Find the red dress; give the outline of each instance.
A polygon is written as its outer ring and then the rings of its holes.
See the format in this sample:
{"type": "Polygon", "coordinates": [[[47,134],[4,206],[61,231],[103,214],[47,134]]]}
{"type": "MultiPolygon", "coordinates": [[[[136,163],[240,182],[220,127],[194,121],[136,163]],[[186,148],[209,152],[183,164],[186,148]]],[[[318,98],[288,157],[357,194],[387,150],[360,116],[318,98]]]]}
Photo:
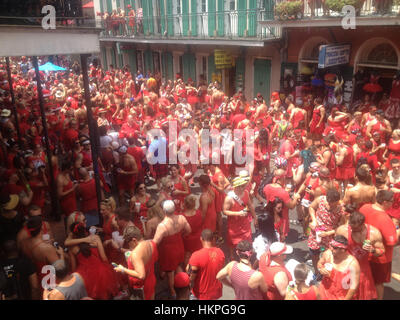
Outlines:
{"type": "Polygon", "coordinates": [[[346,271],[342,272],[338,271],[334,266],[330,274],[330,277],[324,277],[320,284],[319,289],[321,297],[321,300],[344,300],[345,297],[350,287],[350,270],[347,265],[346,271]]]}
{"type": "MultiPolygon", "coordinates": [[[[388,211],[387,209],[387,214],[391,216],[393,218],[400,219],[400,192],[399,192],[394,193],[394,194],[392,206],[388,211]]],[[[394,184],[394,188],[396,188],[400,189],[400,182],[394,184]]]]}
{"type": "Polygon", "coordinates": [[[204,219],[203,225],[203,229],[209,229],[214,232],[215,232],[216,228],[217,218],[216,208],[215,204],[216,204],[217,193],[213,187],[212,189],[214,192],[215,196],[214,201],[211,202],[208,206],[205,218],[204,219]]]}
{"type": "Polygon", "coordinates": [[[117,277],[111,265],[105,262],[101,261],[98,250],[97,248],[91,248],[91,254],[89,257],[85,257],[80,251],[76,257],[78,265],[76,272],[80,274],[84,281],[88,296],[94,299],[107,300],[118,294],[118,282],[117,277]]]}
{"type": "Polygon", "coordinates": [[[188,252],[192,253],[202,248],[202,245],[200,239],[201,233],[203,229],[202,218],[201,211],[197,209],[195,215],[191,216],[185,216],[188,222],[191,227],[192,231],[189,235],[183,238],[184,246],[186,252],[188,252]]]}
{"type": "Polygon", "coordinates": [[[317,127],[317,125],[319,122],[321,118],[321,108],[318,107],[313,110],[313,113],[312,124],[310,127],[310,132],[314,134],[322,134],[324,131],[325,126],[323,120],[319,127],[317,127]]]}
{"type": "MultiPolygon", "coordinates": [[[[252,242],[251,233],[251,225],[250,221],[251,217],[249,212],[248,216],[243,217],[239,216],[228,216],[227,223],[227,240],[230,247],[236,248],[236,246],[240,241],[245,240],[252,242]]],[[[247,190],[245,190],[241,200],[243,205],[238,202],[239,201],[234,200],[234,204],[230,209],[230,211],[234,211],[238,212],[244,209],[249,201],[249,194],[247,190]]],[[[232,191],[227,195],[233,197],[232,191]]]]}
{"type": "MultiPolygon", "coordinates": [[[[175,204],[176,211],[178,212],[182,212],[184,203],[185,195],[177,195],[179,196],[174,196],[172,197],[175,204]]],[[[184,188],[182,183],[180,179],[179,179],[177,183],[174,184],[174,189],[181,191],[184,191],[184,188]]]]}
{"type": "MultiPolygon", "coordinates": [[[[352,226],[348,225],[348,252],[352,255],[358,260],[360,267],[360,282],[358,290],[355,299],[362,300],[369,300],[376,299],[377,295],[375,285],[368,259],[370,254],[362,248],[362,244],[355,242],[352,237],[352,232],[351,227],[352,226]]],[[[370,225],[367,225],[367,236],[366,240],[370,238],[370,225]]]]}
{"type": "Polygon", "coordinates": [[[336,179],[339,180],[349,180],[355,177],[354,157],[353,154],[354,156],[353,148],[346,146],[347,151],[347,155],[345,156],[341,165],[336,167],[336,179]]]}
{"type": "MultiPolygon", "coordinates": [[[[71,192],[60,199],[60,204],[62,211],[62,213],[68,216],[75,211],[77,211],[77,205],[75,191],[71,192]]],[[[72,181],[70,180],[67,185],[63,185],[63,192],[64,192],[71,189],[73,185],[72,181]]]]}
{"type": "Polygon", "coordinates": [[[305,117],[302,111],[300,110],[301,111],[297,111],[294,115],[292,119],[292,124],[294,129],[296,129],[299,125],[300,122],[305,120],[305,117]]]}
{"type": "MultiPolygon", "coordinates": [[[[222,211],[223,209],[223,205],[225,198],[226,194],[224,192],[220,192],[220,191],[214,188],[215,194],[216,194],[215,205],[216,211],[217,213],[222,211]]],[[[220,177],[225,178],[225,176],[223,172],[221,171],[217,172],[216,171],[214,175],[209,174],[210,178],[215,185],[219,185],[219,181],[220,177]]]]}
{"type": "MultiPolygon", "coordinates": [[[[145,203],[141,203],[139,212],[138,214],[135,210],[134,215],[134,221],[135,226],[139,228],[142,234],[144,234],[143,225],[140,219],[142,217],[147,218],[147,209],[148,211],[147,205],[146,205],[150,198],[151,198],[150,196],[146,196],[146,198],[145,203]]],[[[140,201],[135,201],[138,202],[140,201]]]]}
{"type": "Polygon", "coordinates": [[[161,270],[167,272],[176,270],[180,263],[184,262],[184,246],[181,234],[181,231],[172,235],[165,236],[160,243],[158,247],[159,255],[159,265],[161,270]]]}
{"type": "Polygon", "coordinates": [[[388,151],[389,155],[387,160],[386,165],[389,169],[391,169],[390,162],[392,159],[396,159],[395,158],[400,160],[400,141],[396,143],[394,143],[393,139],[391,139],[389,140],[388,151]]]}
{"type": "MultiPolygon", "coordinates": [[[[129,284],[134,288],[143,288],[144,294],[144,300],[150,300],[155,292],[156,278],[154,272],[154,265],[158,258],[158,252],[156,244],[154,241],[150,241],[152,248],[152,257],[145,266],[145,273],[146,275],[144,280],[140,280],[133,277],[129,277],[129,284]]],[[[128,269],[134,270],[133,264],[129,258],[127,260],[128,269]]]]}

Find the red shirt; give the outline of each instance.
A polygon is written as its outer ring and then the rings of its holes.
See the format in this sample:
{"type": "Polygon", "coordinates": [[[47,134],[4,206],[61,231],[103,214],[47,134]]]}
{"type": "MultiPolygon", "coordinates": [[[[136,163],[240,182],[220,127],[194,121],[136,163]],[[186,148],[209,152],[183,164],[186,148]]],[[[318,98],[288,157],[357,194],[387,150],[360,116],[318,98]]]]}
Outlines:
{"type": "Polygon", "coordinates": [[[395,225],[389,215],[385,212],[374,209],[371,204],[366,204],[361,207],[359,211],[365,216],[365,223],[373,226],[377,228],[381,232],[383,239],[383,243],[385,248],[385,252],[386,253],[379,257],[372,256],[371,262],[384,264],[392,261],[393,253],[393,249],[397,242],[397,237],[395,225]]]}
{"type": "Polygon", "coordinates": [[[198,268],[198,270],[193,289],[193,294],[200,300],[214,300],[219,299],[222,295],[222,283],[216,279],[217,273],[223,268],[225,261],[225,256],[221,249],[214,247],[210,248],[203,248],[193,253],[189,261],[189,264],[198,268]]]}
{"type": "Polygon", "coordinates": [[[83,183],[82,181],[79,185],[79,187],[80,195],[82,200],[81,203],[81,211],[84,213],[94,210],[98,210],[97,201],[97,196],[96,192],[95,179],[91,179],[83,183]]]}

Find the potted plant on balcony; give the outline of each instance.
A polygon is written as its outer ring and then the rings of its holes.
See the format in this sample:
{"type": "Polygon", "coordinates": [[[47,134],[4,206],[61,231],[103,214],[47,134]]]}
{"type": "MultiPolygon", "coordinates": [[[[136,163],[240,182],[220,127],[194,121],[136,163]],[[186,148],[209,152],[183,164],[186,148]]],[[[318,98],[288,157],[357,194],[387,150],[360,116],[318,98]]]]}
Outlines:
{"type": "Polygon", "coordinates": [[[275,19],[280,20],[288,20],[301,19],[303,15],[303,1],[301,0],[297,0],[295,1],[285,1],[281,2],[275,6],[275,19]]]}
{"type": "Polygon", "coordinates": [[[365,0],[325,0],[325,4],[328,10],[330,10],[335,12],[342,13],[342,9],[345,5],[349,5],[353,6],[356,10],[356,15],[359,16],[360,12],[365,0]]]}

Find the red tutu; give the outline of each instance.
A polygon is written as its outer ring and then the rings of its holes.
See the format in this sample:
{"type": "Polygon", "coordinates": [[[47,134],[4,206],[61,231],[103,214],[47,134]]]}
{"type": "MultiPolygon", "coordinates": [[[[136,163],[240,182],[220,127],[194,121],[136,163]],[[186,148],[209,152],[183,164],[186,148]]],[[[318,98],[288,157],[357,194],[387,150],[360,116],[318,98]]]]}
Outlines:
{"type": "Polygon", "coordinates": [[[91,248],[91,256],[85,257],[81,252],[76,256],[78,264],[76,272],[80,274],[84,281],[88,296],[94,299],[107,300],[117,295],[118,291],[118,280],[115,272],[110,264],[101,261],[97,248],[91,248]]]}
{"type": "Polygon", "coordinates": [[[363,90],[370,93],[375,93],[380,92],[384,89],[379,84],[375,83],[368,83],[363,86],[363,90]]]}

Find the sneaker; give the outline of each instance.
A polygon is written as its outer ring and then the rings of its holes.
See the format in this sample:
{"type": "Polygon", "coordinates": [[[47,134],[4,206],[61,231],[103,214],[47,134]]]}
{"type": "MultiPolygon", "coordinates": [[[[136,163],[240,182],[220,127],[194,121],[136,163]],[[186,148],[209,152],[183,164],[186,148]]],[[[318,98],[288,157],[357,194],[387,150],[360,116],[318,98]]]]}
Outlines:
{"type": "Polygon", "coordinates": [[[313,267],[313,264],[311,259],[309,260],[307,260],[306,263],[307,265],[313,267]]]}
{"type": "Polygon", "coordinates": [[[129,293],[125,290],[123,290],[119,292],[118,295],[113,298],[113,300],[123,300],[129,297],[129,293]]]}

